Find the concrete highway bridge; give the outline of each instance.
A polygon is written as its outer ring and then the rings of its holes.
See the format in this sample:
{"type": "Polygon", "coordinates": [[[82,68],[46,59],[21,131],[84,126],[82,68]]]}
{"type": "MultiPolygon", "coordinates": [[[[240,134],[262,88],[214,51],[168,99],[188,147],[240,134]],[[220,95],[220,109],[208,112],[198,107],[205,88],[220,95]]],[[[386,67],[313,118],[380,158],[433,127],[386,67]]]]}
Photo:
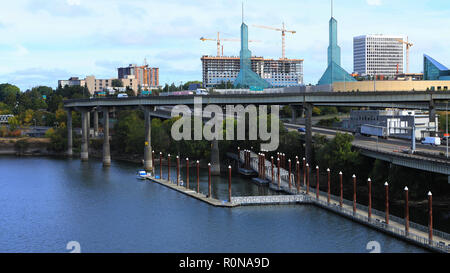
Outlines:
{"type": "MultiPolygon", "coordinates": [[[[306,123],[306,158],[309,162],[311,157],[312,133],[312,110],[314,106],[334,106],[413,109],[428,110],[430,114],[430,119],[434,120],[437,110],[445,110],[445,104],[450,98],[450,92],[442,92],[316,92],[264,94],[237,94],[197,96],[193,95],[185,96],[160,96],[117,98],[99,98],[70,100],[64,101],[64,106],[68,113],[68,155],[72,156],[72,111],[80,111],[82,118],[82,131],[81,160],[88,160],[88,140],[89,116],[92,111],[94,115],[94,132],[98,130],[98,112],[103,112],[104,135],[103,154],[103,165],[110,165],[109,124],[109,113],[118,108],[138,108],[143,110],[145,114],[145,120],[146,144],[144,152],[144,169],[152,170],[151,145],[150,137],[151,133],[151,118],[165,114],[161,113],[157,114],[157,107],[184,105],[194,107],[195,98],[201,97],[203,107],[212,104],[221,106],[232,105],[290,105],[295,112],[304,110],[306,123]]],[[[220,172],[218,152],[218,145],[217,140],[212,142],[212,157],[213,173],[220,172]]]]}

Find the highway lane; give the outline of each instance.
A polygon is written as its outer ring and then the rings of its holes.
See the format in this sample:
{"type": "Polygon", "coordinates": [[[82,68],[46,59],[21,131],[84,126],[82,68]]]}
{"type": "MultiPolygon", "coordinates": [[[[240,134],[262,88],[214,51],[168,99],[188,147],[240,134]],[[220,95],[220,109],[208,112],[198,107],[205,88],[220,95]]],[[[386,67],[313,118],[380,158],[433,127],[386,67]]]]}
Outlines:
{"type": "MultiPolygon", "coordinates": [[[[353,144],[362,146],[383,151],[387,151],[392,152],[405,150],[410,149],[412,143],[408,140],[390,138],[386,139],[379,138],[373,137],[367,137],[356,134],[353,144]]],[[[416,144],[416,150],[422,152],[429,153],[437,155],[442,152],[446,154],[446,149],[445,142],[440,146],[436,146],[424,145],[417,141],[416,144]]],[[[352,134],[351,132],[337,130],[333,129],[313,127],[313,134],[321,134],[331,138],[335,136],[337,132],[352,134]]],[[[297,130],[297,128],[304,128],[304,126],[300,125],[285,123],[285,126],[290,130],[297,130]]]]}

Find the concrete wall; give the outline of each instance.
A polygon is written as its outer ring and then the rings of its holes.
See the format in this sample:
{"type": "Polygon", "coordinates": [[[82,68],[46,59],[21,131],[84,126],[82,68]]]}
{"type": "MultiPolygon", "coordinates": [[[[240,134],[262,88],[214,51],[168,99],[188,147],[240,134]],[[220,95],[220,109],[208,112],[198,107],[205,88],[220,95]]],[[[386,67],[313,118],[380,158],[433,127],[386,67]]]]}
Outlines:
{"type": "Polygon", "coordinates": [[[426,91],[427,89],[432,90],[433,86],[435,91],[438,91],[438,87],[440,87],[442,91],[446,89],[450,91],[450,81],[411,81],[413,80],[405,81],[399,81],[391,80],[387,81],[376,81],[374,88],[374,81],[343,82],[335,82],[333,85],[333,91],[345,91],[349,92],[354,91],[374,91],[375,87],[377,91],[426,91]]]}

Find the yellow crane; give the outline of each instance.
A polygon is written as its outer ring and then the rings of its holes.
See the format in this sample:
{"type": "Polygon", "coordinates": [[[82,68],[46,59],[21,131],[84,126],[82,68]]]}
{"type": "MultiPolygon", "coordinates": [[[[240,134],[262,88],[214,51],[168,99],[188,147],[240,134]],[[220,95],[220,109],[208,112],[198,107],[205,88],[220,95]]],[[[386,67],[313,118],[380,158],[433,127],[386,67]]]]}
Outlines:
{"type": "Polygon", "coordinates": [[[272,30],[279,31],[282,33],[282,59],[286,59],[285,52],[285,40],[286,32],[294,34],[297,32],[293,30],[287,30],[283,21],[282,28],[281,28],[282,29],[268,26],[257,25],[253,25],[254,27],[266,29],[272,30]]]}
{"type": "Polygon", "coordinates": [[[407,36],[407,41],[405,41],[402,39],[395,39],[399,42],[406,45],[406,69],[407,69],[406,73],[409,74],[409,51],[410,49],[413,45],[414,44],[409,42],[409,38],[407,36]]]}
{"type": "MultiPolygon", "coordinates": [[[[206,38],[202,37],[199,39],[202,41],[216,41],[217,43],[217,55],[218,57],[221,56],[220,52],[222,48],[222,57],[223,55],[223,46],[221,46],[221,42],[227,41],[236,42],[240,42],[240,39],[228,38],[220,38],[220,32],[218,32],[217,35],[217,39],[206,38]]],[[[258,42],[260,41],[254,40],[249,40],[249,42],[258,42]]]]}

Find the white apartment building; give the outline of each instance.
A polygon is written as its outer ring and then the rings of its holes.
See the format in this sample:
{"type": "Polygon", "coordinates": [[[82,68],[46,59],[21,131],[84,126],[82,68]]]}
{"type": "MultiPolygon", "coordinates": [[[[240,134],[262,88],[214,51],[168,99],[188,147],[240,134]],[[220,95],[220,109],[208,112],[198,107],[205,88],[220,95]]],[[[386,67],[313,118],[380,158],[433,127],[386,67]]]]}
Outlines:
{"type": "Polygon", "coordinates": [[[367,75],[393,76],[397,74],[402,74],[404,69],[404,45],[398,40],[404,40],[403,36],[381,35],[376,35],[365,35],[354,37],[354,71],[360,75],[365,76],[367,75]]]}
{"type": "MultiPolygon", "coordinates": [[[[262,57],[251,57],[251,64],[252,70],[274,87],[285,87],[298,86],[303,84],[303,59],[282,59],[278,60],[270,59],[266,59],[262,57]]],[[[207,88],[210,87],[215,87],[220,84],[229,82],[234,83],[240,71],[240,57],[226,57],[204,56],[201,59],[202,65],[203,86],[207,88]]]]}

